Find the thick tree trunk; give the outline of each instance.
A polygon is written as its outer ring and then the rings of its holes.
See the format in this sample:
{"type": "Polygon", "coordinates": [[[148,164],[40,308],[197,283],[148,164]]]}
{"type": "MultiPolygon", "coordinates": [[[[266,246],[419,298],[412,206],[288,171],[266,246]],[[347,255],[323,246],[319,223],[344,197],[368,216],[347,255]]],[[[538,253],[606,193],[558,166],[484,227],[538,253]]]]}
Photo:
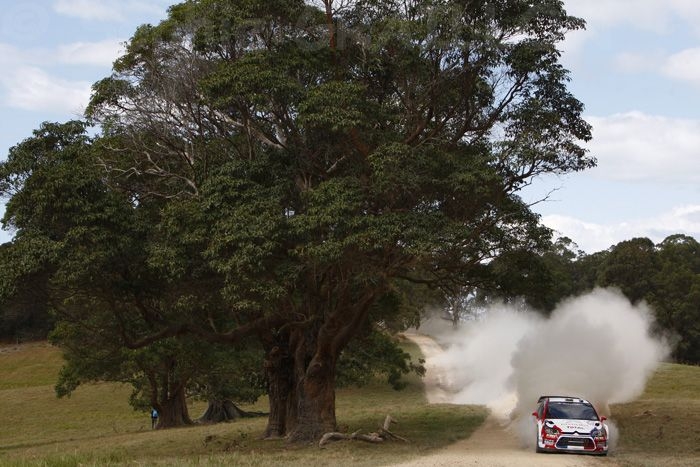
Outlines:
{"type": "Polygon", "coordinates": [[[312,360],[303,377],[298,383],[297,390],[298,418],[296,424],[289,434],[289,441],[294,442],[311,442],[320,439],[325,433],[335,431],[337,427],[335,413],[335,359],[330,355],[318,355],[312,360]]]}
{"type": "Polygon", "coordinates": [[[329,352],[321,352],[316,344],[317,336],[307,329],[293,332],[284,345],[274,347],[269,352],[265,363],[269,386],[270,412],[267,429],[264,434],[265,438],[286,437],[292,442],[316,442],[323,434],[336,429],[335,406],[335,368],[336,356],[329,352]]]}
{"type": "Polygon", "coordinates": [[[289,428],[296,424],[296,394],[293,376],[294,372],[293,362],[285,344],[273,346],[268,352],[265,362],[265,369],[268,381],[268,394],[270,411],[268,418],[268,423],[262,438],[271,439],[286,437],[289,428]]]}
{"type": "Polygon", "coordinates": [[[156,407],[159,413],[158,422],[156,428],[161,429],[189,425],[193,423],[189,416],[186,401],[184,385],[172,392],[168,397],[163,400],[159,401],[156,407]]]}
{"type": "Polygon", "coordinates": [[[375,295],[371,294],[361,300],[352,301],[350,297],[344,297],[340,302],[350,304],[337,308],[331,313],[318,312],[316,316],[325,316],[324,320],[312,319],[282,335],[277,335],[268,342],[276,341],[276,352],[268,352],[266,368],[270,385],[270,416],[265,436],[286,436],[290,442],[316,442],[326,433],[336,431],[335,400],[335,380],[337,360],[342,350],[364,322],[375,295]]]}

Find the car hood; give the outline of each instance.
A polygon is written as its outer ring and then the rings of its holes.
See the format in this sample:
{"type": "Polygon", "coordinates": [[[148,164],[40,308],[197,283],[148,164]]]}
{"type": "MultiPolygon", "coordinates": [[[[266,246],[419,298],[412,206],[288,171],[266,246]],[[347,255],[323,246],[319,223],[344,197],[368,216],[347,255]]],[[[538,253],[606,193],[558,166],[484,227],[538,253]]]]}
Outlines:
{"type": "Polygon", "coordinates": [[[599,421],[585,420],[557,419],[546,419],[552,422],[564,433],[572,433],[576,432],[580,434],[588,434],[595,428],[601,429],[602,425],[599,421]]]}

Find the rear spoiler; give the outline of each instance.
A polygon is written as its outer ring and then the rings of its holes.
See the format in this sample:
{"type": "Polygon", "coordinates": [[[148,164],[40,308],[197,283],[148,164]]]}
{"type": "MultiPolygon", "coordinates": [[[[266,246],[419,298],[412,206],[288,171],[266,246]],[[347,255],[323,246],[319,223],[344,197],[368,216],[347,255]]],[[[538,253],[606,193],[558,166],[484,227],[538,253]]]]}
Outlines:
{"type": "Polygon", "coordinates": [[[578,397],[569,396],[555,395],[543,395],[545,396],[540,396],[537,402],[538,403],[542,402],[542,400],[549,398],[555,398],[572,399],[576,399],[580,400],[585,401],[585,399],[578,397]]]}

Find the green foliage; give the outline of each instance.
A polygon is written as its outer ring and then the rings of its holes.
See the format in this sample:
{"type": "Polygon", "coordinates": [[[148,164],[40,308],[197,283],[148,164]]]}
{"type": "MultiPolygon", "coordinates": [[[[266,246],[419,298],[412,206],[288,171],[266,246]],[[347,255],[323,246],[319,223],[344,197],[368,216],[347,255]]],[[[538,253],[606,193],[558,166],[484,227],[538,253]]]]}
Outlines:
{"type": "Polygon", "coordinates": [[[53,320],[50,314],[50,307],[47,290],[48,274],[42,271],[24,273],[20,271],[25,270],[18,261],[22,261],[24,257],[8,244],[2,244],[0,250],[0,339],[8,339],[15,341],[45,339],[53,325],[53,320]]]}
{"type": "MultiPolygon", "coordinates": [[[[527,0],[471,1],[358,1],[336,11],[317,8],[300,0],[200,0],[174,5],[160,25],[139,27],[109,76],[97,83],[86,116],[102,127],[102,135],[87,139],[81,122],[46,127],[12,153],[0,180],[14,190],[5,219],[18,230],[16,251],[27,247],[25,273],[47,270],[59,321],[55,337],[72,351],[63,381],[67,391],[83,379],[127,378],[140,394],[147,394],[140,372],[157,371],[159,377],[180,386],[196,380],[206,368],[216,373],[217,350],[194,366],[191,349],[203,338],[236,345],[269,334],[288,337],[298,385],[312,361],[335,362],[355,336],[369,336],[368,327],[398,327],[415,320],[415,308],[407,306],[405,284],[420,284],[438,289],[477,286],[519,288],[506,269],[485,266],[498,258],[520,270],[534,269],[535,260],[524,252],[545,249],[550,233],[517,194],[536,176],[587,169],[596,163],[580,145],[590,138],[590,127],[581,116],[583,106],[567,89],[567,72],[560,66],[557,45],[567,30],[582,28],[583,22],[566,14],[560,1],[548,0],[537,7],[527,0]],[[75,345],[85,338],[107,364],[97,368],[75,345]]],[[[374,365],[393,381],[408,368],[404,356],[378,340],[388,360],[372,358],[361,365],[374,365]]],[[[245,368],[247,356],[235,362],[245,368]]]]}
{"type": "Polygon", "coordinates": [[[286,269],[290,266],[285,257],[289,232],[287,217],[282,209],[290,189],[289,184],[282,176],[288,169],[282,160],[273,155],[252,160],[233,161],[223,166],[203,187],[200,207],[207,230],[207,240],[203,245],[203,254],[209,266],[226,280],[222,292],[230,304],[239,310],[246,310],[250,307],[258,311],[278,299],[284,292],[277,278],[285,282],[293,271],[286,269]]]}
{"type": "Polygon", "coordinates": [[[654,276],[658,268],[658,262],[656,256],[655,245],[648,238],[637,238],[628,241],[624,241],[612,247],[599,275],[598,284],[605,286],[614,285],[620,289],[634,304],[644,298],[653,287],[654,276]]]}
{"type": "Polygon", "coordinates": [[[299,104],[299,123],[302,129],[310,131],[327,132],[325,137],[336,133],[343,133],[353,129],[363,128],[365,121],[365,116],[368,112],[363,107],[367,106],[366,91],[365,87],[359,83],[348,83],[331,81],[322,84],[310,90],[304,100],[299,104]]]}
{"type": "Polygon", "coordinates": [[[653,277],[654,284],[645,296],[655,311],[657,320],[661,329],[673,333],[672,340],[675,344],[674,355],[682,362],[700,363],[700,244],[694,238],[682,235],[675,235],[668,237],[657,246],[656,255],[659,266],[653,277]]]}
{"type": "MultiPolygon", "coordinates": [[[[169,18],[157,26],[140,28],[102,92],[97,86],[90,113],[126,133],[158,123],[153,141],[143,140],[142,146],[154,148],[159,138],[173,142],[172,135],[183,134],[174,149],[190,145],[194,157],[191,168],[205,177],[192,177],[173,163],[177,150],[162,165],[167,179],[188,181],[211,208],[209,223],[215,226],[207,255],[216,271],[226,274],[228,297],[242,304],[281,298],[290,283],[298,291],[299,281],[287,276],[312,267],[343,263],[353,271],[364,270],[367,277],[394,268],[392,276],[411,275],[443,283],[447,276],[427,278],[414,265],[456,276],[458,281],[471,281],[478,261],[547,235],[514,193],[537,173],[581,170],[595,163],[576,143],[590,137],[588,125],[579,117],[583,106],[565,90],[566,73],[557,62],[556,44],[565,30],[583,27],[580,20],[567,16],[556,1],[540,9],[525,2],[508,2],[497,9],[486,3],[418,2],[407,11],[390,2],[361,2],[337,13],[335,36],[323,39],[324,14],[298,1],[260,2],[205,2],[186,2],[171,8],[169,18]],[[153,99],[150,93],[171,101],[177,106],[187,103],[206,118],[197,120],[185,111],[184,122],[192,118],[192,131],[184,135],[178,124],[157,115],[145,122],[141,103],[153,99]],[[188,59],[196,92],[173,80],[183,73],[172,66],[188,59]],[[258,180],[253,164],[264,168],[281,190],[258,180]],[[274,291],[267,294],[246,277],[264,278],[274,291]],[[497,123],[506,129],[500,142],[487,135],[497,123]],[[114,101],[125,103],[121,115],[109,110],[114,101]],[[205,160],[213,160],[205,174],[198,169],[205,160]],[[285,162],[283,171],[272,165],[278,157],[285,162]],[[272,256],[284,264],[280,269],[270,264],[272,256]]],[[[154,177],[150,190],[168,194],[173,188],[154,177]]],[[[157,252],[162,261],[173,263],[177,253],[161,246],[157,252]]]]}
{"type": "Polygon", "coordinates": [[[260,395],[259,357],[236,360],[236,356],[259,353],[253,345],[248,351],[209,345],[200,348],[202,342],[191,339],[170,338],[133,346],[134,341],[150,334],[169,318],[183,323],[190,314],[205,313],[213,306],[218,306],[217,294],[211,294],[204,259],[184,261],[202,241],[201,223],[192,223],[197,213],[185,203],[160,210],[161,202],[146,200],[135,203],[128,194],[114,189],[109,185],[95,155],[101,148],[83,136],[84,126],[72,122],[65,125],[46,124],[31,138],[14,148],[1,168],[6,189],[18,190],[8,204],[5,222],[18,228],[18,234],[3,256],[9,267],[2,270],[2,292],[16,302],[27,285],[43,284],[43,300],[51,305],[57,323],[51,338],[63,348],[66,362],[56,387],[58,396],[69,395],[81,384],[91,381],[111,381],[128,383],[135,389],[130,400],[136,408],[146,408],[170,398],[175,388],[187,386],[204,397],[238,379],[238,389],[226,389],[227,394],[249,400],[260,395]]]}
{"type": "Polygon", "coordinates": [[[201,362],[208,362],[205,367],[203,364],[190,390],[190,395],[198,399],[206,401],[215,400],[230,400],[245,403],[255,403],[260,396],[267,392],[266,381],[263,373],[262,352],[257,342],[249,342],[245,345],[235,346],[220,344],[203,346],[201,342],[197,345],[198,351],[197,359],[201,362]]]}
{"type": "Polygon", "coordinates": [[[422,377],[425,373],[425,369],[422,365],[424,360],[413,362],[410,355],[402,349],[396,339],[383,332],[374,330],[353,340],[341,355],[338,364],[338,375],[336,379],[338,386],[342,387],[351,385],[364,386],[375,380],[380,376],[384,376],[391,387],[396,390],[405,389],[408,383],[401,378],[406,374],[413,373],[422,377]]]}

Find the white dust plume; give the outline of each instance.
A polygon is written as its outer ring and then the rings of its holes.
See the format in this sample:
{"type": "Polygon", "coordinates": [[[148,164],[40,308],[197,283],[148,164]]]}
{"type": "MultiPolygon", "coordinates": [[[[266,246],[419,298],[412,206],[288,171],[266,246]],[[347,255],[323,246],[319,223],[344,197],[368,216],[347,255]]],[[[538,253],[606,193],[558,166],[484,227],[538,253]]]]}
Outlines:
{"type": "Polygon", "coordinates": [[[531,413],[535,410],[538,397],[542,395],[567,395],[590,399],[602,414],[609,416],[609,404],[631,401],[641,394],[649,377],[669,352],[665,342],[649,335],[653,320],[651,311],[645,304],[633,305],[619,292],[611,289],[597,289],[590,293],[564,302],[546,320],[535,313],[510,310],[504,307],[487,312],[484,319],[468,323],[460,330],[435,336],[447,345],[446,351],[430,363],[442,369],[449,378],[448,384],[452,393],[451,403],[487,404],[496,415],[509,415],[510,420],[520,420],[527,433],[525,440],[532,441],[531,413]]]}

